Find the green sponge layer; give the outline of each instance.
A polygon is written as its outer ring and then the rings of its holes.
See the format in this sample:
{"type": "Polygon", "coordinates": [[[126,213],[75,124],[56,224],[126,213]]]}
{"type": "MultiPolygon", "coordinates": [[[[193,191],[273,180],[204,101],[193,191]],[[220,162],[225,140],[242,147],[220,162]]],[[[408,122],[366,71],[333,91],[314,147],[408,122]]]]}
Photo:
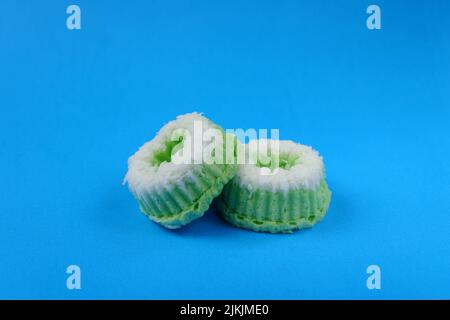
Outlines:
{"type": "Polygon", "coordinates": [[[274,193],[262,190],[252,191],[233,182],[226,185],[223,192],[216,202],[219,209],[224,219],[235,226],[261,232],[280,233],[290,233],[299,229],[311,227],[322,219],[325,215],[330,203],[331,194],[324,179],[315,190],[300,189],[296,190],[290,190],[287,194],[280,191],[274,193]]]}
{"type": "Polygon", "coordinates": [[[234,165],[205,165],[201,169],[198,175],[185,177],[178,183],[156,191],[149,193],[142,197],[138,197],[138,201],[140,206],[140,210],[152,220],[170,229],[179,228],[200,217],[207,211],[213,199],[220,194],[224,186],[235,174],[237,167],[234,165]]]}

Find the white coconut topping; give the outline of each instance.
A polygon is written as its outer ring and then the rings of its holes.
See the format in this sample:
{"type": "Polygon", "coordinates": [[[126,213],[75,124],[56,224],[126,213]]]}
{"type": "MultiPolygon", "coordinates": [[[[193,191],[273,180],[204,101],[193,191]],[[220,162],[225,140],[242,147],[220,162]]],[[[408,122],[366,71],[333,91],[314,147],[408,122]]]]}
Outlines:
{"type": "Polygon", "coordinates": [[[310,147],[289,141],[284,141],[260,139],[261,140],[252,140],[245,146],[247,159],[257,159],[251,164],[240,165],[235,179],[240,185],[249,189],[249,190],[262,189],[273,192],[279,191],[286,192],[293,189],[314,189],[319,185],[324,174],[323,160],[319,153],[310,147]],[[264,160],[264,155],[271,160],[272,164],[276,162],[275,168],[267,165],[267,161],[261,164],[260,159],[264,160]],[[278,143],[277,148],[273,147],[278,143]]]}
{"type": "Polygon", "coordinates": [[[216,129],[219,127],[198,112],[178,116],[175,120],[169,122],[161,128],[155,138],[141,146],[137,152],[128,159],[128,171],[123,183],[128,183],[130,189],[135,195],[139,196],[151,191],[167,187],[175,183],[179,182],[182,178],[195,175],[197,171],[201,169],[199,165],[202,161],[202,152],[197,152],[195,145],[200,145],[204,148],[208,142],[203,141],[202,137],[205,131],[209,129],[216,129]],[[187,156],[187,162],[173,161],[173,155],[164,161],[155,161],[155,156],[167,150],[167,143],[176,140],[182,136],[182,149],[178,150],[175,155],[181,157],[182,153],[187,156]],[[189,146],[191,151],[186,153],[189,146]],[[195,137],[194,134],[194,126],[195,128],[195,137]]]}

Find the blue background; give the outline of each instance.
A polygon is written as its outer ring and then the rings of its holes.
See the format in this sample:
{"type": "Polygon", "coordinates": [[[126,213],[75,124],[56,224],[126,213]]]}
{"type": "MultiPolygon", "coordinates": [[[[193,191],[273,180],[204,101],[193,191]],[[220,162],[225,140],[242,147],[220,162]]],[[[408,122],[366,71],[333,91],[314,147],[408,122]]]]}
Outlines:
{"type": "Polygon", "coordinates": [[[448,1],[375,1],[382,9],[382,30],[370,31],[366,27],[368,1],[30,1],[1,0],[0,5],[0,164],[2,168],[0,192],[0,298],[69,298],[247,299],[354,298],[361,299],[450,298],[450,14],[448,1]],[[327,218],[312,229],[289,235],[260,234],[230,227],[211,209],[205,217],[178,231],[169,231],[144,218],[122,180],[127,170],[127,158],[176,115],[198,110],[225,128],[280,128],[280,137],[316,147],[324,157],[333,198],[327,218]],[[66,266],[77,263],[82,269],[82,290],[66,289],[66,266]],[[82,12],[82,30],[66,29],[66,7],[78,3],[82,12]],[[366,289],[366,268],[375,263],[382,269],[382,290],[366,289]]]}

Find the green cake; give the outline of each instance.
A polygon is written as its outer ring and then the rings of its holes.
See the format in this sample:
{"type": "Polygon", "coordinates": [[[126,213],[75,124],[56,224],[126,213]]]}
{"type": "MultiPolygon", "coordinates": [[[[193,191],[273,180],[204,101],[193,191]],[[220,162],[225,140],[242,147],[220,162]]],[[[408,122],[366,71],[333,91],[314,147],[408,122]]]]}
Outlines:
{"type": "Polygon", "coordinates": [[[236,175],[225,187],[217,201],[217,205],[224,219],[235,226],[260,232],[281,233],[290,233],[296,230],[313,226],[324,217],[330,204],[331,194],[325,180],[325,171],[322,159],[318,152],[309,147],[289,141],[261,140],[252,140],[245,147],[248,159],[254,159],[252,163],[239,165],[236,175]],[[269,154],[268,160],[263,162],[259,161],[262,157],[262,150],[269,154]],[[278,143],[277,148],[272,147],[274,143],[278,143]]]}
{"type": "Polygon", "coordinates": [[[128,170],[125,181],[139,204],[140,210],[152,220],[168,228],[173,229],[181,227],[202,216],[209,207],[214,198],[220,194],[225,184],[235,175],[237,168],[235,163],[236,149],[236,137],[225,134],[224,130],[199,113],[191,113],[179,116],[175,120],[168,123],[159,131],[155,138],[143,145],[128,161],[128,170]],[[208,136],[222,139],[222,149],[218,148],[209,153],[205,152],[212,143],[204,140],[208,136]]]}

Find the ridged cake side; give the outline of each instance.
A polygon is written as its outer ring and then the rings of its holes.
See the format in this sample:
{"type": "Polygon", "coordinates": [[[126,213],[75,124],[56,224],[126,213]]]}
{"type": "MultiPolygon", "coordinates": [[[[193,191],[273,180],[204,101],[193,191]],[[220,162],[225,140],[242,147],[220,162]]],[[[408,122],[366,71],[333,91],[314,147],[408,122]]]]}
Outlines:
{"type": "Polygon", "coordinates": [[[146,194],[138,198],[141,211],[152,220],[168,228],[173,229],[181,227],[202,216],[209,207],[214,198],[220,194],[224,186],[234,175],[237,169],[236,165],[228,164],[230,165],[203,165],[200,174],[185,177],[175,185],[162,188],[146,194]]]}
{"type": "Polygon", "coordinates": [[[296,230],[311,227],[319,221],[323,219],[329,206],[331,198],[331,193],[324,179],[322,179],[318,187],[312,190],[306,189],[295,189],[288,192],[272,192],[259,189],[252,190],[233,181],[226,185],[221,195],[217,200],[217,205],[224,219],[235,226],[260,232],[281,233],[290,233],[296,230]]]}

